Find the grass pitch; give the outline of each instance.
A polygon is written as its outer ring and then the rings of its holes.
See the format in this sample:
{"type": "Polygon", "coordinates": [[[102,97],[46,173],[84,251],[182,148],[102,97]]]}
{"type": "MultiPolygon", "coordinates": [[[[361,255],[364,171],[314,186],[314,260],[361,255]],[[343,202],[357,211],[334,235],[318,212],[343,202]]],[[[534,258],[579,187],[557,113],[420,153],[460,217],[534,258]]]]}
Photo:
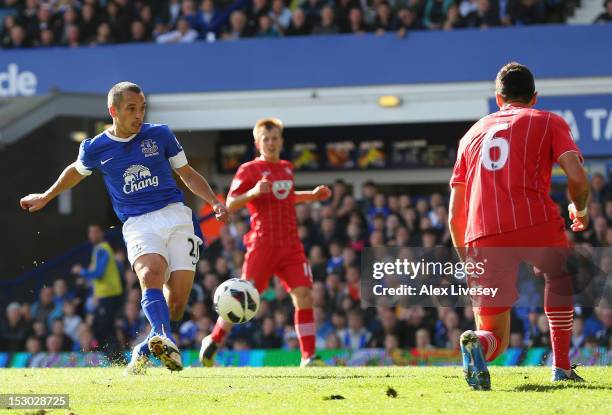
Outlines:
{"type": "Polygon", "coordinates": [[[0,369],[0,393],[68,393],[70,401],[70,410],[31,410],[27,411],[0,409],[0,413],[15,414],[27,413],[38,414],[178,414],[283,414],[287,415],[335,413],[350,414],[464,414],[469,413],[492,414],[612,414],[612,367],[579,367],[579,374],[588,380],[586,384],[550,383],[550,368],[490,367],[493,391],[473,391],[466,385],[459,367],[307,368],[188,368],[176,374],[161,368],[151,368],[146,376],[124,377],[121,368],[66,369],[0,369]]]}

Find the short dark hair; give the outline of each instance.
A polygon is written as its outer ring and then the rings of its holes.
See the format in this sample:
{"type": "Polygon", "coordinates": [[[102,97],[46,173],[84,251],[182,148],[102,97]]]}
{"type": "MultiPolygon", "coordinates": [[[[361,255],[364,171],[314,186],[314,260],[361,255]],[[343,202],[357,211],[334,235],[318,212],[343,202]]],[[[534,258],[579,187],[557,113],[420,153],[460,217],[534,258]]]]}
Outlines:
{"type": "Polygon", "coordinates": [[[496,79],[496,93],[500,95],[504,101],[516,101],[524,103],[529,103],[535,94],[535,83],[534,78],[530,70],[525,66],[517,62],[510,62],[502,67],[498,73],[496,79]]]}
{"type": "Polygon", "coordinates": [[[119,82],[112,87],[109,92],[107,102],[108,107],[114,106],[115,108],[119,108],[123,95],[125,91],[133,92],[138,94],[142,93],[142,88],[138,85],[134,83],[130,82],[119,82]]]}

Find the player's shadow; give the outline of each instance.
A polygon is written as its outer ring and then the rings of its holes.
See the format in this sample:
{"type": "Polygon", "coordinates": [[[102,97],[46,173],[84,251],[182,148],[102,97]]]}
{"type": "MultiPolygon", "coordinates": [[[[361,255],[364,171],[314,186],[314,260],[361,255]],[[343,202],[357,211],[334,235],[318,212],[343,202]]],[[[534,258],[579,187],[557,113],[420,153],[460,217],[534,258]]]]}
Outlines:
{"type": "Polygon", "coordinates": [[[531,383],[520,385],[512,389],[513,391],[522,392],[548,392],[556,390],[569,389],[567,388],[576,389],[601,390],[607,390],[612,391],[612,387],[608,386],[597,385],[586,383],[571,383],[561,383],[548,385],[531,383]]]}

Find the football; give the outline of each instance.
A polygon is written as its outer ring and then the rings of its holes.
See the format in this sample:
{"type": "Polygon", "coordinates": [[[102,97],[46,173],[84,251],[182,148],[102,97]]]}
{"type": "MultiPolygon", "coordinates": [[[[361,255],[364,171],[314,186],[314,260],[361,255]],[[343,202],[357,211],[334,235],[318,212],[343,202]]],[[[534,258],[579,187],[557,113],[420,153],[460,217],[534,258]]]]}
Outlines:
{"type": "Polygon", "coordinates": [[[231,278],[219,285],[214,294],[214,306],[217,313],[227,322],[233,324],[239,324],[244,323],[252,319],[256,314],[259,308],[260,302],[260,297],[258,292],[252,283],[246,280],[235,278],[231,278]]]}

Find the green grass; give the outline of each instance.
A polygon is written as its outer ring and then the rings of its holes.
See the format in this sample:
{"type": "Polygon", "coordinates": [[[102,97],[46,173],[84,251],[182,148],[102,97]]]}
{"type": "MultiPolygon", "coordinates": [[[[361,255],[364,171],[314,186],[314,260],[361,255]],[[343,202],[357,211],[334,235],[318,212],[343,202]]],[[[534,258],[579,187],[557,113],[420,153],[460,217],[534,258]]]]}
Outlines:
{"type": "MultiPolygon", "coordinates": [[[[47,410],[45,414],[195,414],[303,414],[314,415],[323,413],[380,414],[446,413],[459,415],[469,413],[492,414],[612,414],[612,367],[581,367],[579,372],[588,382],[584,384],[550,383],[550,368],[504,367],[491,367],[492,391],[478,392],[468,388],[458,367],[435,368],[427,367],[349,368],[332,367],[328,368],[188,368],[177,374],[158,368],[150,369],[146,376],[124,377],[120,368],[60,369],[0,369],[0,393],[69,393],[71,410],[47,410]],[[387,396],[390,387],[397,392],[397,398],[387,396]]],[[[0,413],[24,413],[16,410],[0,410],[0,413]]]]}

